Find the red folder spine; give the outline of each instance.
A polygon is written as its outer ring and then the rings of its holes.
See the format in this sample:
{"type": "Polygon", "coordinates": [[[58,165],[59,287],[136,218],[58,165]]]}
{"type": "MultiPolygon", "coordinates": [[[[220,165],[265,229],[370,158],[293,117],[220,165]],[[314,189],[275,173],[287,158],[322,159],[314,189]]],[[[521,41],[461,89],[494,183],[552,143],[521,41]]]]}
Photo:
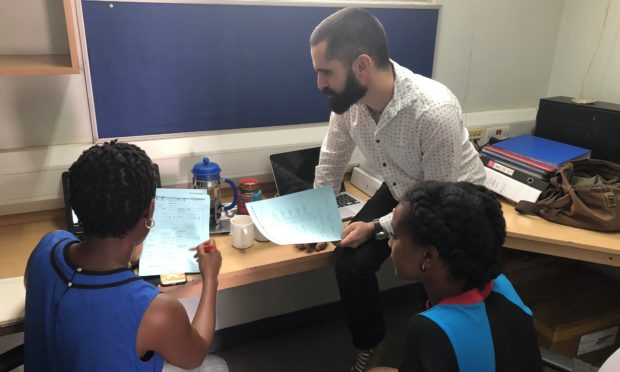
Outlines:
{"type": "Polygon", "coordinates": [[[550,166],[531,159],[512,152],[501,149],[491,145],[484,147],[489,151],[497,153],[518,161],[547,172],[553,172],[557,169],[550,166]]]}

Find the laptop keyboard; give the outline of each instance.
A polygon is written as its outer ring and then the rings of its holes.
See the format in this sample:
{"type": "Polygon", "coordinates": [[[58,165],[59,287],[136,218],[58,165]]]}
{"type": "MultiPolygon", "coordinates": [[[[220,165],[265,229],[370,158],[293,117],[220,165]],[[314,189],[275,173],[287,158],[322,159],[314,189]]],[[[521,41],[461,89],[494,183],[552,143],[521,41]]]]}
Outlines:
{"type": "Polygon", "coordinates": [[[338,207],[342,207],[356,204],[360,203],[360,202],[349,195],[347,194],[340,194],[336,196],[336,199],[338,207]]]}

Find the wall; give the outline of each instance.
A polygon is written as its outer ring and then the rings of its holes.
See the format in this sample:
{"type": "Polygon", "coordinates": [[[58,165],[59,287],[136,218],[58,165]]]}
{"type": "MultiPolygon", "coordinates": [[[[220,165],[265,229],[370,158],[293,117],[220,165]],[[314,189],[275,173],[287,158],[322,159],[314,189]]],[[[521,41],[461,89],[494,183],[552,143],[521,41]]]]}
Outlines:
{"type": "Polygon", "coordinates": [[[620,103],[620,48],[620,0],[592,0],[587,2],[576,0],[567,0],[562,18],[560,34],[558,40],[548,92],[548,96],[562,95],[566,96],[588,98],[607,102],[620,103]]]}

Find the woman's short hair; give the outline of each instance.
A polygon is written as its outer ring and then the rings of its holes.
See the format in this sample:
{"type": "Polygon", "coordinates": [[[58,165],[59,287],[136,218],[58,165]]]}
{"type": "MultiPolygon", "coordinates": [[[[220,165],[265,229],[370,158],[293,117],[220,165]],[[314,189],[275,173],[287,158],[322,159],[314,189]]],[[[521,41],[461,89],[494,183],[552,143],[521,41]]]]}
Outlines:
{"type": "Polygon", "coordinates": [[[70,204],[77,216],[83,228],[86,235],[92,234],[101,237],[122,237],[144,217],[146,211],[154,197],[157,183],[152,162],[145,152],[136,145],[114,141],[93,146],[82,153],[69,169],[69,184],[70,204]]]}
{"type": "Polygon", "coordinates": [[[387,40],[384,28],[377,18],[365,9],[357,8],[344,8],[334,13],[322,21],[311,34],[310,45],[314,46],[323,41],[327,43],[326,60],[338,59],[345,67],[350,68],[352,62],[362,54],[367,54],[372,58],[376,66],[381,69],[387,68],[390,64],[388,54],[387,40]]]}
{"type": "Polygon", "coordinates": [[[501,273],[500,254],[506,235],[506,226],[501,207],[495,195],[483,186],[465,182],[448,182],[426,181],[418,184],[409,190],[401,201],[405,204],[406,216],[401,227],[416,242],[423,245],[432,245],[436,247],[442,260],[446,263],[451,275],[456,279],[465,279],[471,287],[480,287],[501,273]]]}

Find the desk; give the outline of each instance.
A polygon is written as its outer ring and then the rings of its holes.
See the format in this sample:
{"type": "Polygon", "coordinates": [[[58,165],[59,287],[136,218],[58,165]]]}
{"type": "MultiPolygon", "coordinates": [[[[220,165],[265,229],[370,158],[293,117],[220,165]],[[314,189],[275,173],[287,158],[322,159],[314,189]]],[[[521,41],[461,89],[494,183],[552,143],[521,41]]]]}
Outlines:
{"type": "MultiPolygon", "coordinates": [[[[549,222],[535,216],[518,215],[510,204],[502,203],[503,209],[507,224],[507,238],[505,246],[516,249],[620,267],[620,233],[604,233],[574,228],[549,222]]],[[[219,279],[219,288],[224,289],[324,267],[331,265],[333,246],[329,246],[324,252],[308,254],[291,245],[279,246],[269,242],[265,243],[257,242],[249,250],[238,250],[232,247],[228,236],[214,236],[217,244],[222,253],[223,261],[219,279]]],[[[50,231],[64,228],[63,210],[55,210],[17,215],[0,217],[0,279],[21,276],[24,272],[27,260],[32,250],[43,235],[50,231]]],[[[362,192],[347,183],[346,187],[348,191],[362,198],[367,198],[362,192]]],[[[199,295],[199,286],[192,286],[187,295],[199,295]]],[[[15,319],[15,323],[20,323],[21,319],[15,319]]]]}
{"type": "Polygon", "coordinates": [[[607,233],[593,231],[566,226],[547,221],[537,216],[521,215],[516,212],[513,205],[502,201],[502,207],[507,227],[507,236],[504,246],[510,248],[572,259],[611,266],[620,267],[620,232],[607,233]]]}

